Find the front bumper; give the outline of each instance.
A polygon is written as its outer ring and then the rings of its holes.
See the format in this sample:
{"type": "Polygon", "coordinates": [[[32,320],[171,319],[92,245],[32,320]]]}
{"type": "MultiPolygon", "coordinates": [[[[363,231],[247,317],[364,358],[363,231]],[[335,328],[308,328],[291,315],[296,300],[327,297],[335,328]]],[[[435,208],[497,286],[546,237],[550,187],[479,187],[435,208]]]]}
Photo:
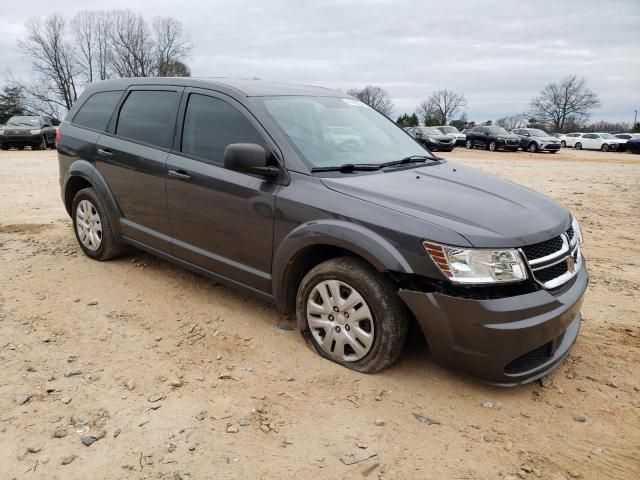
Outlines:
{"type": "Polygon", "coordinates": [[[28,145],[39,144],[42,138],[42,134],[38,134],[34,135],[30,134],[24,135],[0,135],[0,143],[11,145],[28,145]]]}
{"type": "Polygon", "coordinates": [[[417,319],[428,341],[431,354],[436,362],[471,375],[487,383],[502,386],[513,386],[531,382],[543,376],[558,366],[569,352],[577,337],[581,322],[580,307],[588,282],[587,266],[583,265],[569,288],[556,295],[544,290],[516,296],[495,299],[479,300],[455,297],[439,293],[427,293],[400,289],[399,295],[417,319]]]}
{"type": "Polygon", "coordinates": [[[561,147],[560,143],[542,143],[540,146],[540,150],[543,151],[559,151],[561,147]]]}

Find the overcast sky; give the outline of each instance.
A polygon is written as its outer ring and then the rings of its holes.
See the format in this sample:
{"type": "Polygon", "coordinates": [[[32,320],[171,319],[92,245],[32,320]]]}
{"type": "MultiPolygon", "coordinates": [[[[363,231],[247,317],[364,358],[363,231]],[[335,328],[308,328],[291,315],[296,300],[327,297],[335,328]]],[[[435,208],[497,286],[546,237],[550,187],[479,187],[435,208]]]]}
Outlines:
{"type": "Polygon", "coordinates": [[[29,0],[24,2],[4,2],[0,12],[0,73],[10,70],[16,77],[30,77],[30,61],[16,49],[16,40],[24,35],[24,22],[30,16],[59,12],[70,18],[80,10],[132,8],[150,19],[157,15],[177,17],[189,33],[194,47],[187,62],[194,76],[218,76],[251,77],[297,83],[310,83],[344,90],[369,84],[382,86],[389,91],[396,105],[395,113],[414,112],[416,105],[434,90],[446,88],[464,93],[468,101],[467,115],[469,120],[483,121],[526,110],[532,97],[548,83],[572,74],[585,77],[588,85],[600,96],[603,106],[594,112],[592,119],[632,121],[635,108],[640,110],[640,0],[511,1],[349,0],[290,0],[250,1],[184,0],[169,2],[154,0],[112,0],[108,2],[91,0],[29,0]]]}

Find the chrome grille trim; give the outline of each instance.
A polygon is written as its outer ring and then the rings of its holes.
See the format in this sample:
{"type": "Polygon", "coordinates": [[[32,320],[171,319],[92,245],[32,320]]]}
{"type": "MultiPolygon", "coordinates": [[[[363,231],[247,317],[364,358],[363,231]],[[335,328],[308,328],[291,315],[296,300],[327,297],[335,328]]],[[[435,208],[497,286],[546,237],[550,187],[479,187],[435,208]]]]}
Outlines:
{"type": "Polygon", "coordinates": [[[576,234],[570,238],[568,231],[560,235],[562,243],[561,248],[557,251],[544,257],[528,260],[522,248],[519,250],[523,258],[527,259],[531,277],[544,288],[552,290],[561,286],[575,277],[582,267],[583,261],[576,234]],[[536,273],[553,267],[562,263],[567,261],[567,267],[566,272],[550,280],[544,281],[538,279],[536,273]]]}

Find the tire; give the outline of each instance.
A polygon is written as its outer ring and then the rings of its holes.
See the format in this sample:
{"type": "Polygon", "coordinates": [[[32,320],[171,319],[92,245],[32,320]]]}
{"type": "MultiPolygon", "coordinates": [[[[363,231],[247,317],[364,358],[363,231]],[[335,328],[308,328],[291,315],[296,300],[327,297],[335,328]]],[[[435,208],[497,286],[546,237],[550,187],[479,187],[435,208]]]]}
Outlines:
{"type": "Polygon", "coordinates": [[[5,150],[9,150],[9,145],[5,144],[0,144],[0,150],[7,151],[5,150]]]}
{"type": "Polygon", "coordinates": [[[46,141],[44,137],[45,136],[42,136],[39,144],[36,144],[32,146],[32,150],[45,150],[46,148],[46,141]]]}
{"type": "Polygon", "coordinates": [[[408,326],[408,312],[397,294],[397,288],[394,284],[363,260],[355,257],[340,257],[320,263],[306,274],[299,287],[296,300],[296,316],[301,331],[312,348],[321,356],[350,369],[363,373],[376,373],[392,365],[399,357],[404,347],[408,326]],[[336,304],[343,306],[349,299],[356,304],[341,311],[336,304]],[[333,340],[323,348],[322,344],[330,333],[333,340]],[[331,294],[332,289],[341,298],[336,302],[331,294]],[[316,304],[315,312],[309,312],[309,306],[316,304]],[[352,322],[356,315],[362,317],[358,323],[352,322]],[[356,344],[359,352],[351,346],[356,344]]]}
{"type": "Polygon", "coordinates": [[[609,145],[605,143],[601,147],[601,151],[604,152],[609,152],[611,149],[609,145]]]}
{"type": "Polygon", "coordinates": [[[557,150],[549,150],[549,153],[554,154],[558,152],[557,150]]]}
{"type": "Polygon", "coordinates": [[[125,249],[124,245],[117,240],[113,232],[112,221],[109,217],[103,201],[93,188],[86,188],[79,191],[74,198],[72,208],[72,216],[74,231],[78,243],[84,254],[90,258],[101,261],[112,259],[122,254],[125,249]],[[79,228],[78,223],[83,215],[79,212],[79,208],[84,210],[84,217],[88,225],[87,215],[87,211],[95,223],[95,215],[97,215],[97,221],[94,230],[96,230],[99,224],[100,230],[99,241],[93,241],[93,249],[88,243],[85,236],[81,236],[80,230],[86,230],[81,227],[79,228]]]}
{"type": "Polygon", "coordinates": [[[565,141],[563,141],[565,140],[561,141],[561,146],[562,148],[566,148],[566,146],[567,146],[565,141]]]}
{"type": "Polygon", "coordinates": [[[532,142],[528,145],[527,150],[528,152],[533,153],[537,153],[538,151],[538,145],[534,142],[532,142]]]}
{"type": "Polygon", "coordinates": [[[489,151],[493,151],[492,152],[497,150],[497,143],[495,141],[491,141],[488,145],[487,147],[489,151]]]}
{"type": "Polygon", "coordinates": [[[582,144],[579,142],[576,143],[574,148],[577,150],[581,150],[582,148],[582,144]]]}
{"type": "Polygon", "coordinates": [[[24,150],[25,146],[23,145],[20,145],[16,146],[17,150],[24,150]]]}
{"type": "Polygon", "coordinates": [[[465,145],[467,149],[471,149],[473,148],[473,144],[472,140],[468,139],[467,141],[466,139],[465,145]]]}

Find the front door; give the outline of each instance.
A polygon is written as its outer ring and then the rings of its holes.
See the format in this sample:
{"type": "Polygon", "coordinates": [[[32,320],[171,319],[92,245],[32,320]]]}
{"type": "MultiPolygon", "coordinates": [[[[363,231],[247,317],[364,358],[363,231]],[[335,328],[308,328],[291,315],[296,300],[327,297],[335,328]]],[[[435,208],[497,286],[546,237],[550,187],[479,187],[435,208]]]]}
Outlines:
{"type": "Polygon", "coordinates": [[[181,112],[182,128],[178,153],[171,154],[167,161],[167,198],[170,224],[173,240],[173,253],[176,257],[263,292],[271,292],[271,269],[275,197],[279,185],[260,177],[229,170],[223,168],[223,156],[226,146],[233,143],[253,143],[265,146],[270,141],[262,128],[243,106],[226,95],[193,89],[185,92],[181,112]]]}

